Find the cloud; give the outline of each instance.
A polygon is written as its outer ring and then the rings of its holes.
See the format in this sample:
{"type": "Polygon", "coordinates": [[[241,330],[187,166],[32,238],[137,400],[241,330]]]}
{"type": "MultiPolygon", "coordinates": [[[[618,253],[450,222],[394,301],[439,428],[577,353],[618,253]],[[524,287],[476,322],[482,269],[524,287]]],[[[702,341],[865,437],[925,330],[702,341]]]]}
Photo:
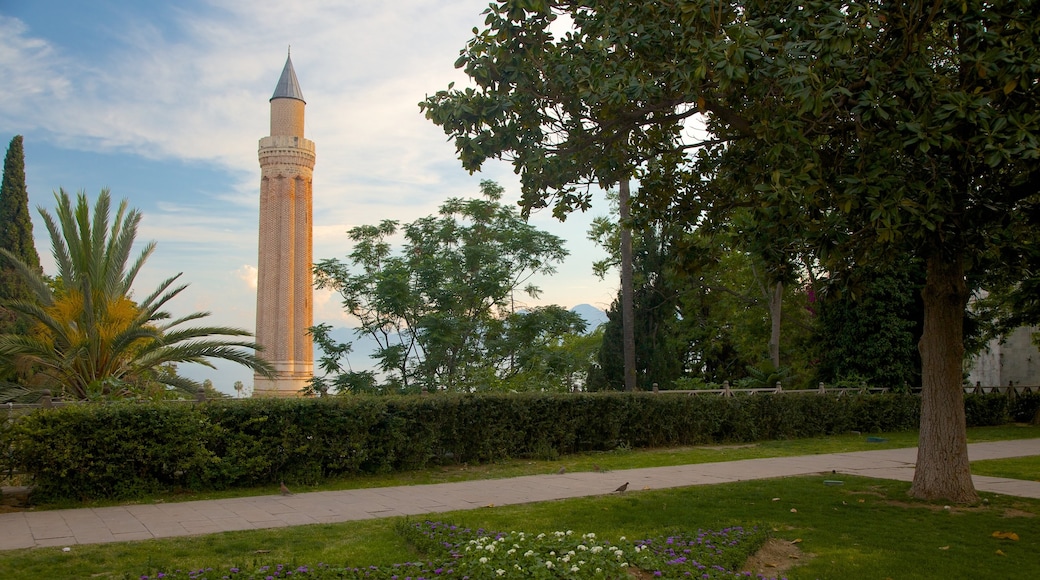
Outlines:
{"type": "Polygon", "coordinates": [[[244,264],[234,271],[235,276],[246,284],[254,293],[257,288],[258,271],[257,267],[249,264],[244,264]]]}

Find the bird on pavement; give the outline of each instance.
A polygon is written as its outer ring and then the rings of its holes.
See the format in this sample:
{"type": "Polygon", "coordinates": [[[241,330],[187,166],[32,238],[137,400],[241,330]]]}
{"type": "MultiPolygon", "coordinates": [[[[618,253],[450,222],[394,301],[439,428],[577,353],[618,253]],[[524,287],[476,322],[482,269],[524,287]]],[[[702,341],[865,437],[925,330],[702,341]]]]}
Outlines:
{"type": "Polygon", "coordinates": [[[615,491],[615,492],[622,493],[626,491],[629,485],[629,481],[619,486],[615,491]]]}
{"type": "Polygon", "coordinates": [[[286,495],[293,495],[293,494],[289,489],[284,483],[285,482],[281,482],[280,485],[280,491],[281,495],[285,496],[286,495]]]}
{"type": "Polygon", "coordinates": [[[558,474],[564,474],[566,471],[566,467],[562,467],[558,470],[558,474]]]}

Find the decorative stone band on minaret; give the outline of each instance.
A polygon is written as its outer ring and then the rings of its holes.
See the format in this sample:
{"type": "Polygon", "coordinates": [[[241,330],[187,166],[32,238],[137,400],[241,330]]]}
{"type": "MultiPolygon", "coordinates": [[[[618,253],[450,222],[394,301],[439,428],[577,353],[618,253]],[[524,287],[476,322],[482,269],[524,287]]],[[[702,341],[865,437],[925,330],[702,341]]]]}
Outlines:
{"type": "Polygon", "coordinates": [[[315,144],[304,138],[304,102],[292,64],[288,57],[279,82],[271,101],[270,135],[259,141],[259,159],[261,171],[258,276],[256,314],[256,341],[265,348],[259,355],[273,364],[278,374],[274,380],[255,374],[253,396],[298,397],[313,375],[313,342],[306,329],[313,325],[312,266],[312,174],[315,161],[315,144]]]}

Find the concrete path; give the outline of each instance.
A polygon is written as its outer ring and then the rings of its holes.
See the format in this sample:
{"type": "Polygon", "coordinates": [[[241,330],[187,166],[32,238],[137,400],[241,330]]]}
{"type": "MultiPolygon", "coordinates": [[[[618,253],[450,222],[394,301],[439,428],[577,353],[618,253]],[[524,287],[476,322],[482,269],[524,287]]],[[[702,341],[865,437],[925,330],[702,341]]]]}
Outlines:
{"type": "MultiPolygon", "coordinates": [[[[251,497],[163,504],[136,505],[0,514],[0,550],[126,541],[231,531],[423,514],[608,494],[627,481],[629,492],[812,474],[846,474],[911,482],[917,449],[910,448],[833,454],[762,459],[601,472],[582,472],[451,483],[251,497]]],[[[969,444],[970,460],[994,459],[1040,455],[1040,439],[969,444]]],[[[1040,482],[975,476],[973,481],[979,491],[1040,499],[1040,482]]]]}

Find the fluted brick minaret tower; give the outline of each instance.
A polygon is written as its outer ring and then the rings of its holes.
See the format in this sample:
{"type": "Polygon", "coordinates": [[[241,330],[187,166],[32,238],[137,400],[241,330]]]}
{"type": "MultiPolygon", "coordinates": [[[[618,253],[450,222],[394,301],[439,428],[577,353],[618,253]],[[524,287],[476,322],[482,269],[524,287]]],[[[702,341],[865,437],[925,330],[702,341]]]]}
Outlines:
{"type": "Polygon", "coordinates": [[[256,341],[265,348],[259,355],[273,364],[279,374],[274,380],[254,375],[254,396],[290,397],[299,395],[313,374],[313,342],[306,330],[313,324],[312,266],[312,174],[315,161],[315,144],[304,138],[304,100],[291,61],[288,57],[270,103],[270,135],[259,140],[259,159],[261,170],[258,278],[256,313],[256,341]]]}

